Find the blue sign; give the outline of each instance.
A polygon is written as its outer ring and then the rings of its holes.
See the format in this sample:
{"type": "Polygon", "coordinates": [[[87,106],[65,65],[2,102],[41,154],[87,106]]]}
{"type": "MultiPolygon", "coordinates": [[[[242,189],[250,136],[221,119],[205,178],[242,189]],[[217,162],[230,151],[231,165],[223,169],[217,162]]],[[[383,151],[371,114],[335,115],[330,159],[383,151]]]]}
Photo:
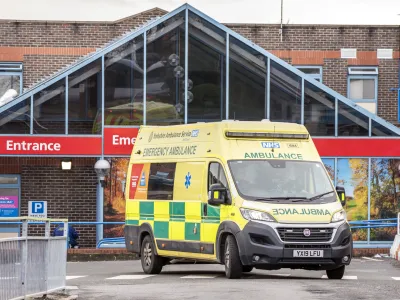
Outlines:
{"type": "Polygon", "coordinates": [[[263,142],[261,143],[263,148],[280,148],[280,144],[277,142],[263,142]]]}
{"type": "Polygon", "coordinates": [[[18,196],[0,196],[0,217],[18,217],[19,215],[19,201],[18,196]]]}
{"type": "Polygon", "coordinates": [[[29,213],[29,217],[47,218],[47,201],[29,201],[29,205],[28,209],[29,213]]]}

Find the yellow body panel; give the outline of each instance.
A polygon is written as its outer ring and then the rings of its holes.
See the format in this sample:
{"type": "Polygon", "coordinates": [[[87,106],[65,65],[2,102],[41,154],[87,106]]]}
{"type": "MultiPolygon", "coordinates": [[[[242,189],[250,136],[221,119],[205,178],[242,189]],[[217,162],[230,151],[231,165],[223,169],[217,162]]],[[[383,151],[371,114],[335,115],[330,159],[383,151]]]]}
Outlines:
{"type": "Polygon", "coordinates": [[[233,222],[242,230],[249,221],[241,215],[240,208],[246,208],[266,212],[273,216],[278,223],[329,223],[334,213],[342,209],[339,199],[335,202],[317,205],[312,203],[280,204],[244,200],[238,192],[228,165],[228,160],[265,159],[322,162],[311,138],[303,138],[279,139],[279,137],[240,138],[227,136],[229,132],[254,133],[252,132],[308,135],[306,128],[301,125],[289,123],[254,122],[231,122],[204,123],[170,126],[142,126],[132,153],[127,174],[126,193],[126,213],[127,225],[139,226],[144,222],[150,224],[153,231],[159,256],[182,257],[217,261],[216,250],[217,233],[221,223],[225,221],[233,222]],[[231,198],[231,204],[212,206],[208,204],[209,165],[213,161],[221,164],[227,180],[227,185],[231,198]],[[166,199],[148,199],[147,193],[152,188],[161,190],[160,196],[166,199]],[[261,142],[274,143],[279,142],[280,148],[261,148],[261,142]],[[176,166],[173,172],[168,168],[172,165],[176,166]],[[159,246],[163,245],[173,250],[166,250],[159,246]],[[169,241],[174,243],[165,245],[169,241]]]}

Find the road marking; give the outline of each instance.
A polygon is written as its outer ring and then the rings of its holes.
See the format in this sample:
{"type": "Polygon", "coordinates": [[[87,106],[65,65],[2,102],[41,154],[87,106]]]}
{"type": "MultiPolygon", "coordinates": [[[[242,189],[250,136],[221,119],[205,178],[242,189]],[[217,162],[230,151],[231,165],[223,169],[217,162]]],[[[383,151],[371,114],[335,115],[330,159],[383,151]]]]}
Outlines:
{"type": "Polygon", "coordinates": [[[400,277],[392,277],[392,279],[400,281],[400,277]]]}
{"type": "Polygon", "coordinates": [[[19,277],[0,277],[0,280],[5,280],[12,279],[16,279],[19,277]]]}
{"type": "Polygon", "coordinates": [[[154,276],[156,275],[119,275],[114,277],[106,278],[106,280],[130,280],[143,279],[154,276]]]}
{"type": "Polygon", "coordinates": [[[216,277],[218,276],[213,276],[197,275],[188,275],[186,276],[181,277],[179,278],[186,279],[211,279],[216,277]]]}
{"type": "MultiPolygon", "coordinates": [[[[343,278],[341,279],[348,280],[356,280],[358,279],[357,276],[343,276],[343,278]]],[[[328,278],[327,275],[323,275],[322,278],[322,279],[326,279],[328,278]]]]}
{"type": "Polygon", "coordinates": [[[66,286],[65,289],[68,290],[77,290],[80,289],[76,286],[66,286]]]}
{"type": "Polygon", "coordinates": [[[382,262],[383,260],[376,259],[368,257],[361,257],[366,260],[377,261],[382,262]]]}
{"type": "Polygon", "coordinates": [[[276,276],[287,277],[291,276],[291,274],[271,274],[272,276],[276,276]]]}
{"type": "Polygon", "coordinates": [[[87,277],[87,275],[81,275],[79,276],[66,276],[66,280],[71,280],[84,277],[87,277]]]}

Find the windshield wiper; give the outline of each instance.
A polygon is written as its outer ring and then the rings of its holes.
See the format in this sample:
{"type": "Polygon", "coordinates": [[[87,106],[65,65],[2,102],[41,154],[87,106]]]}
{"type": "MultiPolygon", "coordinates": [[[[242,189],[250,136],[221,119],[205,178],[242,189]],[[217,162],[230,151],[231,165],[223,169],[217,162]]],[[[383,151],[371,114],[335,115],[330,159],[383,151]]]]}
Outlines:
{"type": "Polygon", "coordinates": [[[273,201],[281,202],[278,200],[290,200],[295,199],[304,200],[308,200],[308,198],[304,197],[270,197],[266,198],[259,198],[254,200],[258,201],[275,202],[273,201]]]}
{"type": "Polygon", "coordinates": [[[295,199],[293,202],[308,201],[312,201],[320,198],[324,196],[334,192],[333,189],[332,191],[326,192],[309,198],[301,198],[301,201],[300,198],[296,201],[295,199]]]}

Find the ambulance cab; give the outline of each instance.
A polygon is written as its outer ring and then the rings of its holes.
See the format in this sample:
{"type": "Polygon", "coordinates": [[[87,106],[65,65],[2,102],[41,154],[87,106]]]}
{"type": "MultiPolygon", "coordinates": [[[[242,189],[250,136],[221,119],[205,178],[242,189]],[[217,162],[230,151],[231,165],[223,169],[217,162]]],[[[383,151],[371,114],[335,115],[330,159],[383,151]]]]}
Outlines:
{"type": "Polygon", "coordinates": [[[144,272],[150,274],[160,273],[165,265],[180,259],[224,265],[226,277],[239,279],[244,272],[250,272],[254,269],[275,270],[284,268],[314,270],[325,270],[329,279],[341,279],[352,258],[352,236],[343,207],[345,203],[345,192],[343,188],[334,186],[307,130],[303,125],[262,120],[257,122],[245,121],[227,121],[169,126],[141,126],[134,146],[127,171],[125,239],[127,251],[139,254],[144,272]]]}

